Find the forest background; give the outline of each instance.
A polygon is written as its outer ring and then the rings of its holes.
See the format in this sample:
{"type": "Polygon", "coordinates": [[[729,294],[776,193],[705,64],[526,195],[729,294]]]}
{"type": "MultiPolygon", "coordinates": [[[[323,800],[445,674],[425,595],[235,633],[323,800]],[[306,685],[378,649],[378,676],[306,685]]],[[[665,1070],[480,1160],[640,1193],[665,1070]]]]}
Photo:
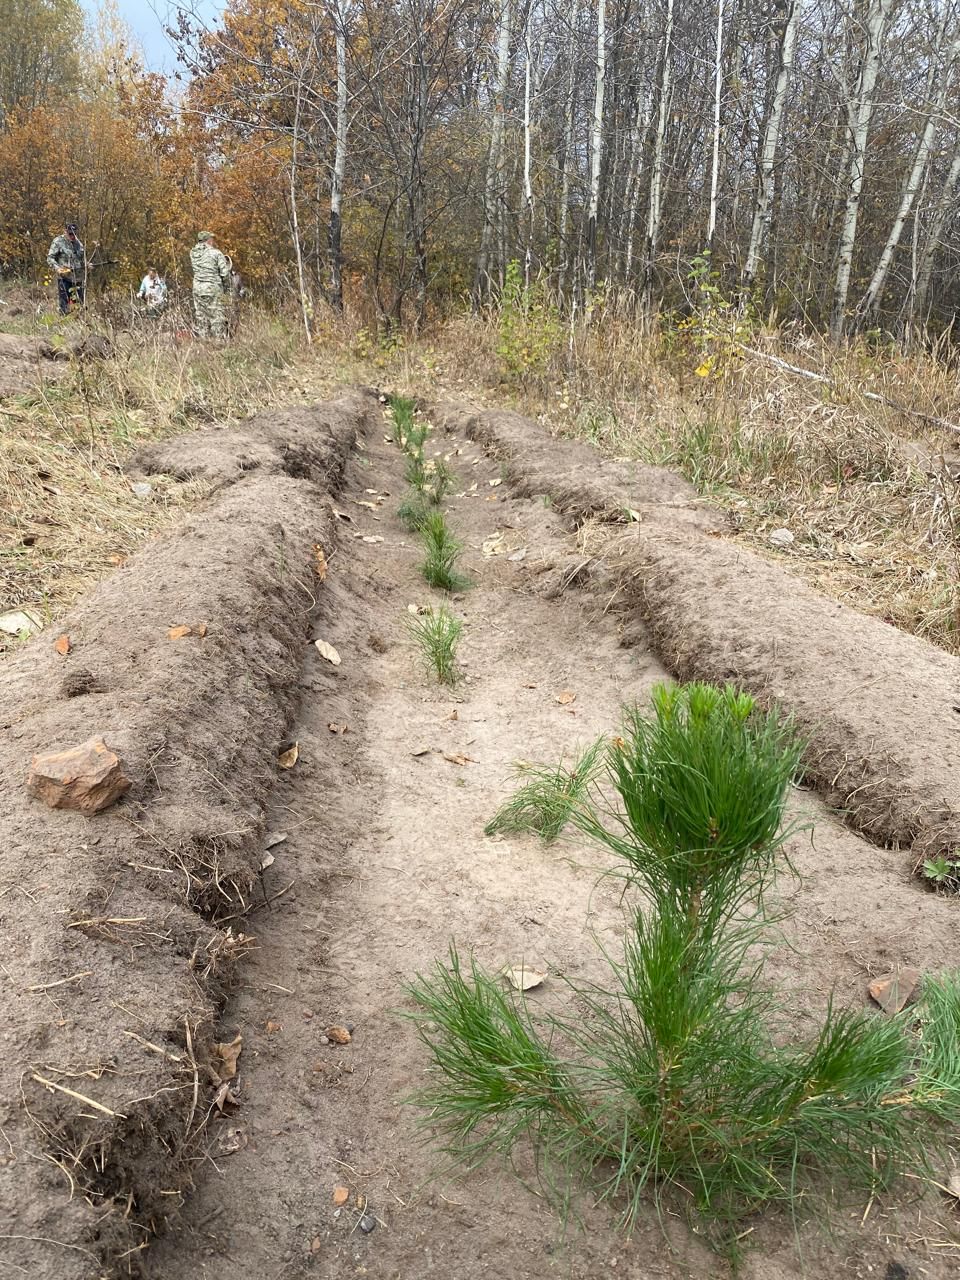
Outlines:
{"type": "Polygon", "coordinates": [[[535,288],[564,314],[616,304],[644,318],[702,297],[704,288],[739,310],[831,333],[884,331],[907,343],[951,326],[957,302],[960,14],[959,0],[313,0],[231,0],[213,28],[185,7],[169,23],[179,69],[170,77],[146,70],[115,10],[87,23],[76,0],[0,0],[0,269],[5,275],[39,276],[49,239],[67,217],[76,219],[115,281],[152,260],[174,283],[186,275],[186,252],[201,224],[215,230],[250,284],[266,298],[294,301],[308,330],[323,308],[351,308],[369,324],[417,328],[451,308],[499,297],[504,286],[535,288]]]}

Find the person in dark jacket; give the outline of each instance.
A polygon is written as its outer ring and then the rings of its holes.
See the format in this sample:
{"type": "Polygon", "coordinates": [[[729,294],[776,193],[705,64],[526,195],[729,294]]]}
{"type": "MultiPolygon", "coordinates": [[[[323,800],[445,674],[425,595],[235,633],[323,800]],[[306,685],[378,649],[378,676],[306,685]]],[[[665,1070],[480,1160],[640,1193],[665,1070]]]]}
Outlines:
{"type": "Polygon", "coordinates": [[[77,224],[67,223],[64,234],[54,237],[47,256],[47,262],[57,275],[59,309],[61,314],[68,314],[71,304],[82,305],[84,300],[85,254],[83,243],[78,238],[77,224]]]}

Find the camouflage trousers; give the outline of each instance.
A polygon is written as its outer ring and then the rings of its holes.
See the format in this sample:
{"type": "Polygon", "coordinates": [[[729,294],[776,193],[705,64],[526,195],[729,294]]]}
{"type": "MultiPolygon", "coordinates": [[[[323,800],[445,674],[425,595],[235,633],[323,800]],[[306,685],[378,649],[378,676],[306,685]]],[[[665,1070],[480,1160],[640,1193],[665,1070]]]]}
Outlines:
{"type": "Polygon", "coordinates": [[[194,290],[193,297],[197,334],[201,337],[211,336],[221,338],[227,336],[227,319],[223,291],[211,292],[201,292],[194,290]]]}

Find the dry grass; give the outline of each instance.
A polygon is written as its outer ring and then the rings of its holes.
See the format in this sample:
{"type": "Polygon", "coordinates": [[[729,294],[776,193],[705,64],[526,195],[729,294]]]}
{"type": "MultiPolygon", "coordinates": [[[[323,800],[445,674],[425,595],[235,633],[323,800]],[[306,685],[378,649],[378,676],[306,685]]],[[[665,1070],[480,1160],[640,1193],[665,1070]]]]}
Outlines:
{"type": "MultiPolygon", "coordinates": [[[[185,341],[175,316],[160,330],[113,331],[116,357],[106,362],[50,366],[56,378],[0,402],[0,611],[29,605],[51,623],[100,575],[123,561],[146,537],[177,519],[183,508],[198,501],[204,490],[198,482],[181,483],[166,477],[152,477],[149,497],[137,497],[124,470],[137,445],[211,422],[238,418],[265,404],[300,396],[291,362],[298,349],[295,331],[275,320],[252,315],[227,347],[185,341]]],[[[16,324],[46,337],[60,325],[41,315],[26,326],[21,314],[16,324]]]]}
{"type": "Polygon", "coordinates": [[[585,438],[610,454],[666,465],[683,473],[703,494],[732,515],[739,539],[842,601],[960,654],[960,435],[865,398],[868,391],[960,425],[960,385],[951,366],[936,355],[904,355],[891,347],[851,346],[837,351],[809,335],[756,328],[745,338],[720,332],[711,342],[670,329],[645,336],[626,320],[607,315],[561,335],[540,365],[519,379],[501,376],[496,318],[463,317],[449,323],[432,339],[390,358],[401,390],[412,394],[465,394],[481,405],[507,404],[546,423],[556,434],[585,438]],[[825,377],[826,384],[805,379],[774,365],[771,356],[825,377]],[[782,550],[769,541],[771,531],[787,527],[795,540],[782,550]],[[708,377],[697,376],[707,351],[716,361],[708,377]],[[745,353],[739,342],[763,354],[745,353]]]}

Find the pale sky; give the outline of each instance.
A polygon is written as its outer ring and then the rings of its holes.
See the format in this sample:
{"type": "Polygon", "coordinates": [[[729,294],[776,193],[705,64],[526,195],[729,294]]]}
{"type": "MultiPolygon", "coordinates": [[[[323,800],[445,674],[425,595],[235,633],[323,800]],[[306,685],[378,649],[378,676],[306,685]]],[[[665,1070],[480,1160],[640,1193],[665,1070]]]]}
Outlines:
{"type": "MultiPolygon", "coordinates": [[[[148,69],[170,72],[176,68],[176,58],[170,43],[163,30],[165,25],[175,26],[174,17],[177,5],[169,0],[114,0],[121,17],[133,31],[142,48],[148,69]]],[[[221,0],[186,0],[186,5],[211,25],[224,6],[221,0]]],[[[97,0],[81,0],[84,9],[92,15],[98,8],[97,0]]]]}

